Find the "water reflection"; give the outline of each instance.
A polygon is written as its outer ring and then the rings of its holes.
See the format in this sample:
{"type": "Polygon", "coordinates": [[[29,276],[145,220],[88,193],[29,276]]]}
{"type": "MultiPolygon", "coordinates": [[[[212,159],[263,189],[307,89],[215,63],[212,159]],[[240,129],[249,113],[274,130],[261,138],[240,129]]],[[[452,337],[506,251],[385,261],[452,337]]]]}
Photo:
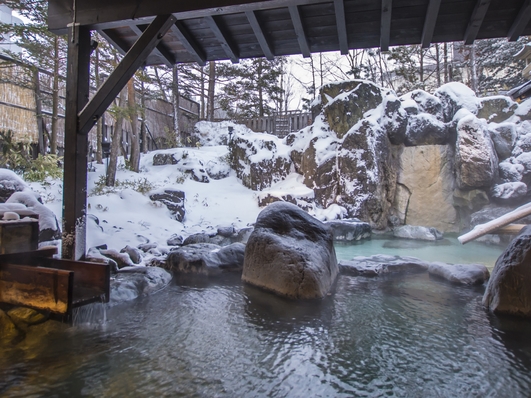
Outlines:
{"type": "Polygon", "coordinates": [[[0,396],[64,396],[139,397],[166,396],[229,397],[280,396],[284,397],[419,396],[500,396],[525,397],[531,389],[531,322],[495,317],[486,313],[481,304],[482,287],[464,287],[454,286],[424,274],[392,275],[375,278],[340,276],[332,295],[323,300],[291,301],[240,283],[238,275],[229,275],[216,279],[186,277],[176,278],[171,286],[155,295],[141,298],[129,304],[109,308],[105,325],[63,327],[32,335],[15,347],[0,350],[0,396]]]}

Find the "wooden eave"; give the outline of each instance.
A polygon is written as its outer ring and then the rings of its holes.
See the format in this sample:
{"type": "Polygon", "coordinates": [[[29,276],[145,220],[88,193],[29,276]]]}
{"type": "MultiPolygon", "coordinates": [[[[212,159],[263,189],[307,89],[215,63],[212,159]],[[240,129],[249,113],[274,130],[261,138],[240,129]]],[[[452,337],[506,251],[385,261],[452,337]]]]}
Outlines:
{"type": "Polygon", "coordinates": [[[520,36],[531,35],[531,0],[277,0],[264,1],[248,0],[206,0],[184,1],[144,0],[135,1],[121,0],[75,0],[75,16],[72,5],[74,0],[49,0],[49,30],[58,33],[66,33],[73,22],[99,32],[122,53],[126,53],[157,15],[173,14],[177,21],[149,56],[144,64],[151,65],[196,62],[203,64],[208,61],[227,60],[235,62],[243,58],[266,57],[300,54],[307,56],[311,53],[333,51],[345,53],[348,49],[381,47],[383,51],[395,45],[421,44],[424,48],[435,42],[465,41],[469,45],[476,39],[505,37],[514,41],[520,36]]]}

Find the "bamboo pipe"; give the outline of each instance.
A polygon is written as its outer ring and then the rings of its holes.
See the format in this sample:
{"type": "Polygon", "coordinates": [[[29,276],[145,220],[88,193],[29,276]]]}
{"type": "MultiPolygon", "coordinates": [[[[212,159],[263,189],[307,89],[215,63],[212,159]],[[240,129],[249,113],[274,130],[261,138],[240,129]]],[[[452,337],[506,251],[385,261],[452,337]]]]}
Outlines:
{"type": "Polygon", "coordinates": [[[478,238],[486,234],[490,233],[511,223],[517,220],[527,216],[531,214],[531,203],[528,203],[498,218],[487,223],[478,225],[474,227],[471,231],[465,234],[458,237],[459,243],[464,244],[470,241],[478,238]]]}

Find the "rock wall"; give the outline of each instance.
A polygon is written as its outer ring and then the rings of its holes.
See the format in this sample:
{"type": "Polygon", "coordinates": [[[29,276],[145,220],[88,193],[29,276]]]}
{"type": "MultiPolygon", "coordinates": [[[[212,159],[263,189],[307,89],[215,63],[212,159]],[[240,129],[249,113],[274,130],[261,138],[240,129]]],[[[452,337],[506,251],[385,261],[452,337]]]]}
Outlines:
{"type": "Polygon", "coordinates": [[[314,124],[296,133],[292,133],[282,141],[274,141],[270,136],[257,134],[246,138],[238,137],[230,147],[233,167],[244,184],[251,189],[262,190],[285,178],[293,171],[301,175],[305,185],[314,191],[315,206],[326,209],[333,205],[345,209],[342,213],[369,223],[373,229],[382,229],[402,224],[434,227],[444,232],[456,232],[468,227],[472,214],[487,205],[514,206],[531,199],[527,188],[531,180],[531,99],[519,105],[504,95],[478,99],[472,90],[459,83],[451,83],[441,86],[433,95],[421,90],[416,90],[401,97],[368,81],[354,80],[325,85],[312,109],[314,124]],[[270,155],[264,156],[264,149],[270,149],[270,155]]]}

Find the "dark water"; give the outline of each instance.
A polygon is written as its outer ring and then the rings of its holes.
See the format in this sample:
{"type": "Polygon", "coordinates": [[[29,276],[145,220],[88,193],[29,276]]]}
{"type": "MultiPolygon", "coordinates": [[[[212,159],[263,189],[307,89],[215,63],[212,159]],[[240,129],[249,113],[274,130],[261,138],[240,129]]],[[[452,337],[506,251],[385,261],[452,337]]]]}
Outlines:
{"type": "Polygon", "coordinates": [[[30,336],[16,348],[0,351],[0,397],[66,397],[83,396],[106,397],[362,397],[527,397],[531,392],[531,322],[512,318],[502,319],[486,314],[480,303],[483,288],[456,287],[439,280],[433,280],[426,274],[371,278],[340,276],[332,294],[322,301],[292,302],[241,284],[237,275],[229,275],[212,283],[191,279],[176,280],[162,292],[108,310],[105,325],[67,327],[63,330],[48,329],[45,337],[30,336]]]}

